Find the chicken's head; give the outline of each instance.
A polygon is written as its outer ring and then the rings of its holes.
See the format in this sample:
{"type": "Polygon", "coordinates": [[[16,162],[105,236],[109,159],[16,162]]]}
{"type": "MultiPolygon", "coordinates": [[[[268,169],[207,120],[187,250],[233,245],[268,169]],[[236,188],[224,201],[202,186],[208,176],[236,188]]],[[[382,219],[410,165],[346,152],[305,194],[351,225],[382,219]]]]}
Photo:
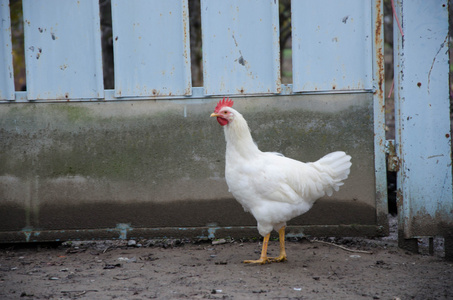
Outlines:
{"type": "Polygon", "coordinates": [[[220,100],[217,105],[214,111],[215,112],[211,114],[211,117],[217,117],[217,119],[218,123],[222,126],[228,125],[229,123],[233,121],[234,117],[233,109],[231,108],[233,105],[233,101],[228,98],[223,97],[223,100],[220,100]]]}

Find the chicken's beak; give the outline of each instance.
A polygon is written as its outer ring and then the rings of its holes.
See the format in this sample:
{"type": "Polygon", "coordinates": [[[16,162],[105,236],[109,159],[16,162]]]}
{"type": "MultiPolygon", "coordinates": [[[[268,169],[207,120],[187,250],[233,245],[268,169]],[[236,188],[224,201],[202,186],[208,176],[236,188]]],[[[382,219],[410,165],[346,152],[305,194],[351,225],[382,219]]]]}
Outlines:
{"type": "Polygon", "coordinates": [[[220,115],[216,113],[213,113],[209,116],[212,117],[219,117],[220,115]]]}

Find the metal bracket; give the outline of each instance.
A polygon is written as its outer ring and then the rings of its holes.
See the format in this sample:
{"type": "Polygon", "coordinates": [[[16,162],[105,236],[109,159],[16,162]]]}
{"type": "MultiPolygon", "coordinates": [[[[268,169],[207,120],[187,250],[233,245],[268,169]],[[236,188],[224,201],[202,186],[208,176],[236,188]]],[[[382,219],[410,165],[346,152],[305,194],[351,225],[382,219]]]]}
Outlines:
{"type": "Polygon", "coordinates": [[[388,171],[393,172],[398,172],[400,167],[400,161],[397,155],[396,150],[395,141],[393,140],[386,140],[385,147],[385,151],[388,156],[387,163],[387,167],[388,171]]]}

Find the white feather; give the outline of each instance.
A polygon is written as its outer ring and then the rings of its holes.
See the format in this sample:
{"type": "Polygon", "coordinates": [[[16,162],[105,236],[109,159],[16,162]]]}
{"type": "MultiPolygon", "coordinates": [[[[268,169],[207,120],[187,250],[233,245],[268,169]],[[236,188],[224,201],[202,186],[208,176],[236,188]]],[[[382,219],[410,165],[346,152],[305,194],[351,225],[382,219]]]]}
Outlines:
{"type": "Polygon", "coordinates": [[[246,211],[251,212],[257,221],[260,234],[264,236],[273,230],[277,230],[286,225],[287,221],[308,211],[313,205],[316,200],[325,195],[331,196],[334,191],[338,191],[343,182],[349,175],[351,164],[351,157],[340,151],[331,153],[312,163],[305,163],[285,157],[281,154],[268,152],[261,152],[253,141],[247,123],[240,113],[231,108],[227,108],[234,114],[233,120],[225,127],[225,137],[227,142],[225,175],[229,190],[246,211]]]}

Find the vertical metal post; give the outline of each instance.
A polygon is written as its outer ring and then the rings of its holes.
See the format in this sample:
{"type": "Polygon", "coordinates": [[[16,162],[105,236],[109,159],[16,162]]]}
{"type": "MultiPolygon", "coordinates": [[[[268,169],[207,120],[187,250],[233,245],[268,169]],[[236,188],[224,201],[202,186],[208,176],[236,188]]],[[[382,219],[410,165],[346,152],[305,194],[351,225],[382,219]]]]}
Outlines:
{"type": "Polygon", "coordinates": [[[83,1],[69,0],[65,1],[53,0],[43,1],[23,0],[24,34],[26,73],[27,95],[28,100],[58,100],[81,99],[104,99],[104,94],[99,6],[98,1],[83,1]]]}
{"type": "Polygon", "coordinates": [[[385,87],[384,64],[384,43],[383,0],[374,0],[372,8],[373,40],[372,63],[373,61],[373,86],[375,91],[373,96],[374,110],[374,130],[375,134],[374,138],[375,152],[376,210],[377,218],[377,222],[381,227],[384,234],[388,234],[388,216],[386,167],[385,148],[385,100],[384,95],[385,87]]]}
{"type": "Polygon", "coordinates": [[[0,52],[0,100],[15,100],[13,69],[12,58],[11,27],[10,17],[9,0],[0,0],[0,16],[1,20],[0,25],[0,49],[2,49],[0,52]]]}
{"type": "Polygon", "coordinates": [[[402,27],[402,32],[394,21],[395,89],[395,121],[397,151],[399,159],[398,185],[399,225],[399,246],[417,252],[417,241],[413,238],[440,235],[447,236],[453,227],[452,171],[451,164],[451,139],[450,124],[448,44],[449,40],[448,27],[448,1],[398,0],[396,4],[396,12],[402,27]]]}
{"type": "Polygon", "coordinates": [[[203,45],[203,76],[205,95],[244,94],[258,94],[281,93],[279,33],[279,6],[278,1],[267,0],[263,1],[211,1],[201,0],[202,37],[203,45]]]}
{"type": "Polygon", "coordinates": [[[372,3],[378,5],[382,1],[367,1],[355,0],[344,3],[339,1],[323,0],[319,1],[304,1],[292,0],[291,7],[293,70],[293,92],[371,90],[373,78],[372,73],[373,36],[372,32],[376,27],[372,25],[373,17],[372,3]]]}
{"type": "Polygon", "coordinates": [[[135,97],[183,95],[192,95],[191,75],[188,4],[187,0],[156,1],[142,0],[128,1],[112,0],[112,16],[115,78],[115,97],[135,97]]]}

